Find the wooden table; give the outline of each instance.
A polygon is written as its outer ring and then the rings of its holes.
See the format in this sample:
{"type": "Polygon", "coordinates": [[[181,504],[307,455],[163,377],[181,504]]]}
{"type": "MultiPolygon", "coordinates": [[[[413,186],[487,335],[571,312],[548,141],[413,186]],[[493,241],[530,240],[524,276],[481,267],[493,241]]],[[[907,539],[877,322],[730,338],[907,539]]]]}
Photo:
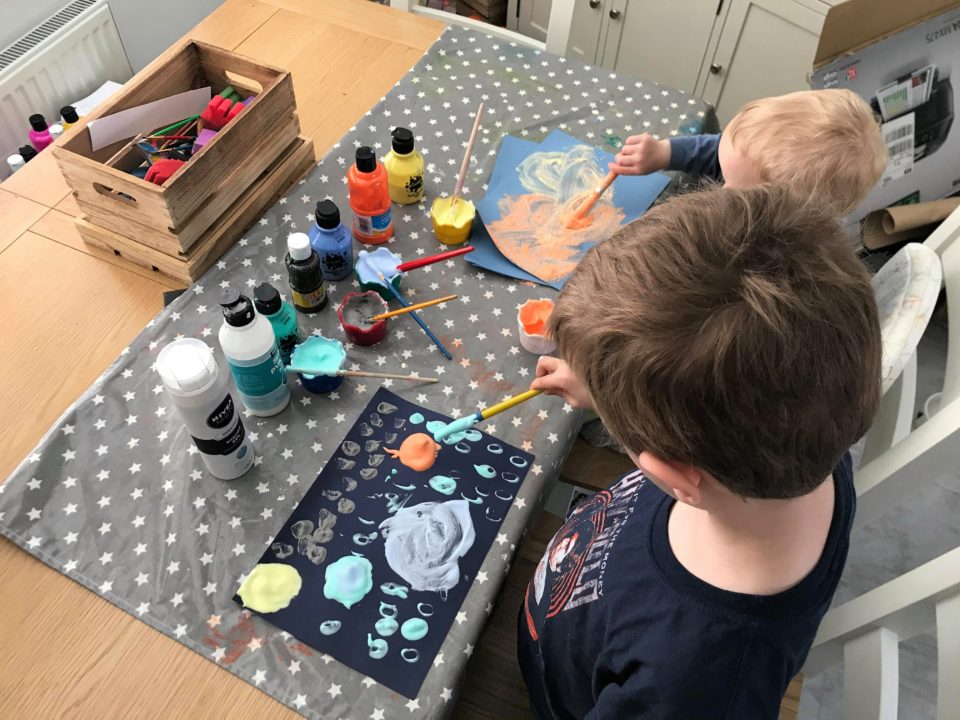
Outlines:
{"type": "MultiPolygon", "coordinates": [[[[50,153],[43,153],[0,186],[0,331],[7,340],[0,367],[5,380],[0,392],[0,478],[5,478],[75,398],[79,396],[162,307],[162,291],[176,287],[173,282],[112,255],[85,246],[74,229],[71,217],[80,213],[50,153]]],[[[0,717],[21,719],[62,717],[233,718],[297,717],[292,711],[172,639],[165,637],[2,539],[0,557],[4,578],[0,591],[0,645],[0,717]]],[[[320,156],[417,61],[443,30],[443,25],[361,0],[228,0],[187,35],[292,70],[303,132],[312,138],[320,156]]]]}

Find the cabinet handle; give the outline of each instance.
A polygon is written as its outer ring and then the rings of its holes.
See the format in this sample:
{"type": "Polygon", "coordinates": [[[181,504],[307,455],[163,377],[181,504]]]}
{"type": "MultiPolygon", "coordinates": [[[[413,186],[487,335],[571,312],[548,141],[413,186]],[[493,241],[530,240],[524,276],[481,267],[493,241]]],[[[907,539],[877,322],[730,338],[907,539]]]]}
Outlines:
{"type": "Polygon", "coordinates": [[[589,0],[589,5],[591,9],[595,9],[599,8],[601,4],[601,0],[589,0]]]}
{"type": "Polygon", "coordinates": [[[715,75],[719,74],[722,70],[722,66],[716,63],[712,63],[709,69],[710,73],[715,75]]]}
{"type": "Polygon", "coordinates": [[[613,9],[609,11],[609,17],[614,20],[615,20],[619,19],[621,15],[621,11],[618,9],[613,9]]]}

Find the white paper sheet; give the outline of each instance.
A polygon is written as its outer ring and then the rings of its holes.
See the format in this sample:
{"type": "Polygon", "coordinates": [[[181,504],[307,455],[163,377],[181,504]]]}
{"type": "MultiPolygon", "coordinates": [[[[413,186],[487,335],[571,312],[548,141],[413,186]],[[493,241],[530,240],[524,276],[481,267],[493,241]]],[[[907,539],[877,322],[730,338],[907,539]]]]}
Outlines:
{"type": "Polygon", "coordinates": [[[206,87],[185,92],[90,121],[88,126],[91,137],[91,147],[95,151],[121,140],[132,138],[139,133],[153,130],[193,115],[198,115],[205,109],[211,98],[211,87],[206,87]]]}

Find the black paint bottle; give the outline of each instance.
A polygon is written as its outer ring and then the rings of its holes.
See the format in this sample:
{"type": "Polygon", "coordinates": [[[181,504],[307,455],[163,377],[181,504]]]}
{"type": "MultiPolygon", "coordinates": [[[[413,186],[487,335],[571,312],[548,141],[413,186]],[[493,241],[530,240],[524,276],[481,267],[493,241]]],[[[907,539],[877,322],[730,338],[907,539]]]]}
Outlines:
{"type": "Polygon", "coordinates": [[[285,261],[288,271],[293,303],[297,310],[307,313],[314,313],[323,309],[328,304],[319,258],[311,246],[309,238],[305,233],[293,233],[288,238],[288,252],[285,261]]]}

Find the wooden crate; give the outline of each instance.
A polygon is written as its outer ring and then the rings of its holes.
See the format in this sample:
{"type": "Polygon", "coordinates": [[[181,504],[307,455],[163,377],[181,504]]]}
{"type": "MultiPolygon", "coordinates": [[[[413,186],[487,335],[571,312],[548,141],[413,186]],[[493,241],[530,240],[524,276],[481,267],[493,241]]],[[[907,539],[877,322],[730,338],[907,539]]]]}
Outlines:
{"type": "Polygon", "coordinates": [[[94,152],[87,129],[74,133],[52,151],[89,222],[170,255],[188,251],[202,240],[210,228],[246,193],[251,182],[262,175],[299,136],[299,123],[290,73],[198,41],[186,40],[170,49],[124,85],[116,95],[85,120],[107,115],[198,87],[210,85],[214,96],[230,84],[242,94],[258,96],[162,187],[149,183],[126,172],[140,161],[140,153],[132,148],[111,167],[102,163],[123,148],[124,140],[94,152]]]}
{"type": "Polygon", "coordinates": [[[104,227],[89,216],[76,217],[75,223],[80,234],[86,243],[115,254],[187,285],[199,278],[242,234],[259,216],[315,165],[313,142],[305,138],[298,138],[282,151],[280,156],[251,183],[244,185],[245,191],[198,239],[188,251],[170,254],[104,227]]]}

